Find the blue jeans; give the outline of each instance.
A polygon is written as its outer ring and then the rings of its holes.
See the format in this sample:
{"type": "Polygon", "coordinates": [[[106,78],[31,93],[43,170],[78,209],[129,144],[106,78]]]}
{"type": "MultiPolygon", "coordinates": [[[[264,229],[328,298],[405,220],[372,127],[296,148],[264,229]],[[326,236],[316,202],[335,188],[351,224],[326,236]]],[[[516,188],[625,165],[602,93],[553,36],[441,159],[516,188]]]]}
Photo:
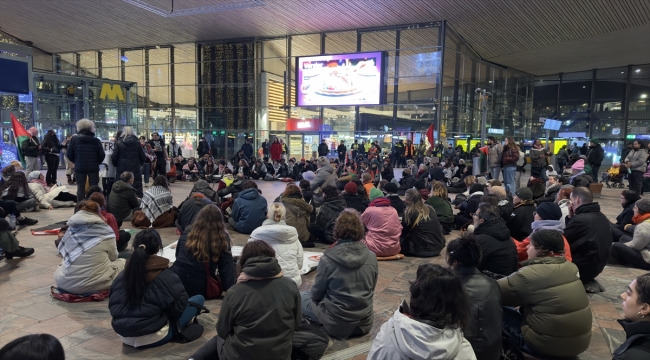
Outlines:
{"type": "MultiPolygon", "coordinates": [[[[181,328],[185,328],[193,318],[197,315],[200,310],[194,306],[188,304],[186,308],[178,320],[178,324],[181,328]]],[[[157,342],[145,346],[139,347],[140,349],[145,348],[150,348],[159,346],[169,342],[173,339],[176,331],[176,324],[171,321],[169,328],[169,333],[162,339],[157,342]]],[[[196,295],[189,298],[187,302],[192,302],[202,306],[204,305],[205,301],[204,297],[201,295],[196,295]]]]}
{"type": "Polygon", "coordinates": [[[304,317],[308,317],[313,322],[319,325],[321,324],[312,308],[313,304],[310,292],[304,291],[300,292],[301,300],[301,309],[304,317]]]}
{"type": "Polygon", "coordinates": [[[503,168],[503,175],[505,186],[506,191],[511,194],[514,194],[515,190],[515,176],[516,166],[507,166],[503,168]]]}
{"type": "Polygon", "coordinates": [[[147,183],[149,182],[150,177],[151,163],[144,163],[142,166],[142,172],[144,175],[144,182],[147,183]]]}
{"type": "Polygon", "coordinates": [[[501,167],[497,166],[498,167],[489,167],[489,171],[492,178],[493,179],[499,180],[500,173],[501,171],[501,167]]]}

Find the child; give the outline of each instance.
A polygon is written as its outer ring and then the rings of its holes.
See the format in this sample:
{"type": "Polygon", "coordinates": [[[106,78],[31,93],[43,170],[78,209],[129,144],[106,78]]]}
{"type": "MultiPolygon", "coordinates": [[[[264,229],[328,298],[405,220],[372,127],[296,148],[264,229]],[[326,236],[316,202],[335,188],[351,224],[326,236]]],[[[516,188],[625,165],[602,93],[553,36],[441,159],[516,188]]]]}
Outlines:
{"type": "Polygon", "coordinates": [[[313,193],[310,188],[310,182],[304,179],[299,182],[299,186],[302,192],[304,200],[309,204],[312,201],[313,193]]]}
{"type": "Polygon", "coordinates": [[[14,235],[10,230],[9,222],[5,219],[0,219],[0,248],[5,252],[5,256],[7,260],[11,260],[15,257],[26,257],[31,255],[35,252],[33,248],[27,248],[20,246],[18,241],[14,235]]]}

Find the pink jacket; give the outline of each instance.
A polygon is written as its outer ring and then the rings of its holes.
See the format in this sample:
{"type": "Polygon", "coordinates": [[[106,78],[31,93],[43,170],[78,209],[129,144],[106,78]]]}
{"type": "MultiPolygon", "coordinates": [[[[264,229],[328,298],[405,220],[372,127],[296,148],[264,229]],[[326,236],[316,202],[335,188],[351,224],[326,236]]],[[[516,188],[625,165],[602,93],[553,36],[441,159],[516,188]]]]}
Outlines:
{"type": "Polygon", "coordinates": [[[644,173],[643,177],[650,178],[650,163],[647,167],[647,171],[644,173]]]}
{"type": "Polygon", "coordinates": [[[402,226],[399,220],[396,210],[392,207],[389,199],[383,197],[375,199],[361,215],[361,219],[367,230],[364,242],[370,250],[378,256],[383,257],[397,255],[401,250],[400,241],[400,237],[402,230],[402,226]]]}

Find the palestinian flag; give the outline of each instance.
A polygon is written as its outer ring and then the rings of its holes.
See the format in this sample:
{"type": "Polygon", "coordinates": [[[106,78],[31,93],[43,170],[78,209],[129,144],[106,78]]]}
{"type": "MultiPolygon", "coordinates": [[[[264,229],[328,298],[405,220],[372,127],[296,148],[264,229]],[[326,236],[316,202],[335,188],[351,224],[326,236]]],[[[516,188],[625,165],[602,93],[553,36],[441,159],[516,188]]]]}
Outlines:
{"type": "Polygon", "coordinates": [[[489,147],[485,146],[480,148],[480,173],[484,173],[488,172],[487,160],[488,154],[488,148],[489,147]]]}
{"type": "Polygon", "coordinates": [[[17,148],[17,152],[19,159],[23,166],[25,166],[24,157],[22,151],[21,144],[27,139],[31,138],[31,134],[27,132],[27,131],[19,122],[13,113],[10,113],[12,123],[12,127],[17,148]]]}

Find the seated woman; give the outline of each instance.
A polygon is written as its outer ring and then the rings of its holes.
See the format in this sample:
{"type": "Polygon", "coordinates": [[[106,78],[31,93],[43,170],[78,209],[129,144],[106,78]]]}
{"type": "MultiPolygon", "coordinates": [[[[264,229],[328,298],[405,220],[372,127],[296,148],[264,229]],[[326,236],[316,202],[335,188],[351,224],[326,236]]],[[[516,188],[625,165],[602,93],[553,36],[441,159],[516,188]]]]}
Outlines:
{"type": "Polygon", "coordinates": [[[405,205],[403,200],[397,194],[398,188],[397,184],[391,182],[384,185],[384,190],[386,193],[386,198],[390,200],[392,207],[396,209],[399,217],[403,217],[405,205]]]}
{"type": "Polygon", "coordinates": [[[428,178],[429,174],[427,165],[421,164],[415,176],[415,180],[417,181],[419,180],[428,178]]]}
{"type": "Polygon", "coordinates": [[[59,253],[64,257],[62,262],[54,273],[54,279],[57,287],[69,293],[76,294],[86,294],[108,290],[116,277],[124,268],[125,260],[118,257],[115,232],[102,218],[99,204],[90,200],[84,200],[77,204],[75,214],[66,222],[69,227],[58,246],[59,253]]]}
{"type": "Polygon", "coordinates": [[[286,168],[286,175],[283,181],[288,182],[295,181],[299,179],[300,175],[298,171],[298,167],[295,163],[295,159],[292,158],[288,160],[286,168]]]}
{"type": "Polygon", "coordinates": [[[199,178],[199,167],[196,163],[196,162],[195,158],[191,157],[188,161],[182,168],[184,176],[185,181],[197,181],[199,178]]]}
{"type": "Polygon", "coordinates": [[[233,175],[236,176],[240,175],[244,179],[248,179],[250,176],[250,169],[247,161],[241,158],[233,169],[233,175]]]}
{"type": "Polygon", "coordinates": [[[31,211],[29,210],[39,211],[38,201],[30,189],[26,176],[23,172],[15,172],[10,177],[0,188],[0,192],[2,200],[11,200],[16,202],[16,209],[19,211],[31,211]]]}
{"type": "Polygon", "coordinates": [[[424,203],[419,192],[413,188],[406,191],[405,200],[406,208],[402,222],[401,247],[401,252],[406,255],[420,257],[429,257],[438,256],[446,243],[442,228],[435,211],[432,207],[424,203]]]}
{"type": "Polygon", "coordinates": [[[503,186],[492,186],[488,191],[490,195],[496,196],[497,200],[497,206],[501,215],[502,219],[507,222],[510,218],[514,210],[514,206],[505,189],[503,186]]]}
{"type": "Polygon", "coordinates": [[[309,232],[320,242],[327,244],[331,244],[335,242],[334,233],[334,224],[339,215],[347,206],[344,198],[340,196],[336,187],[332,185],[328,185],[323,190],[324,201],[320,207],[314,224],[309,224],[308,227],[309,232]]]}
{"type": "Polygon", "coordinates": [[[449,201],[446,187],[440,182],[435,181],[432,185],[432,189],[430,195],[426,201],[426,204],[430,206],[434,209],[443,230],[443,234],[446,235],[450,233],[453,229],[454,221],[454,214],[451,205],[449,201]]]}
{"type": "Polygon", "coordinates": [[[207,270],[212,277],[218,271],[218,277],[221,282],[223,291],[227,291],[235,282],[235,270],[231,251],[232,243],[226,230],[222,213],[216,205],[212,204],[204,207],[200,210],[192,224],[188,226],[178,240],[175,255],[176,259],[171,269],[175,272],[183,283],[188,296],[201,295],[206,298],[207,292],[207,270]]]}
{"type": "Polygon", "coordinates": [[[252,179],[259,180],[263,180],[266,175],[267,171],[266,167],[262,162],[262,161],[258,159],[254,164],[250,171],[250,176],[252,179]]]}
{"type": "Polygon", "coordinates": [[[368,208],[368,203],[361,198],[358,194],[358,190],[357,186],[354,182],[350,181],[344,187],[341,196],[345,199],[347,208],[352,208],[356,210],[360,213],[362,213],[368,208]]]}
{"type": "Polygon", "coordinates": [[[243,183],[241,192],[233,203],[231,215],[227,222],[238,232],[244,234],[249,234],[263,223],[266,218],[267,210],[267,201],[261,194],[256,183],[249,180],[243,183]]]}
{"type": "Polygon", "coordinates": [[[334,246],[325,251],[321,257],[312,288],[310,292],[301,292],[301,306],[303,315],[309,318],[312,322],[323,325],[326,332],[334,337],[344,340],[351,337],[367,334],[371,329],[374,321],[373,302],[374,291],[378,276],[378,265],[376,257],[361,241],[364,236],[364,227],[357,212],[351,209],[344,209],[336,220],[332,236],[336,242],[334,246]]]}
{"type": "Polygon", "coordinates": [[[170,227],[174,225],[176,219],[177,213],[173,205],[173,198],[166,177],[162,175],[158,175],[155,179],[152,186],[145,192],[141,202],[142,211],[150,223],[151,226],[155,228],[170,227]]]}
{"type": "Polygon", "coordinates": [[[229,169],[225,160],[222,159],[221,161],[220,159],[217,166],[211,174],[214,178],[214,176],[223,177],[224,174],[225,176],[225,169],[229,169]]]}
{"type": "Polygon", "coordinates": [[[381,327],[371,346],[367,359],[372,360],[403,359],[455,359],[462,360],[477,359],[468,340],[463,337],[463,331],[468,327],[467,318],[470,311],[468,297],[459,278],[452,270],[436,264],[423,264],[418,267],[415,281],[410,286],[410,302],[403,301],[392,317],[381,327]]]}
{"type": "Polygon", "coordinates": [[[273,203],[269,205],[268,214],[268,218],[263,225],[259,227],[252,232],[248,241],[254,241],[258,240],[263,241],[272,247],[275,252],[277,260],[282,270],[284,276],[289,278],[295,282],[298,287],[302,284],[301,276],[300,272],[303,266],[303,249],[298,238],[298,234],[295,228],[286,225],[286,211],[281,203],[273,203]]]}
{"type": "Polygon", "coordinates": [[[501,297],[500,289],[496,281],[485,275],[476,268],[481,263],[482,250],[480,244],[473,234],[468,233],[455,240],[450,241],[447,247],[447,263],[460,277],[469,298],[469,313],[468,326],[463,329],[464,336],[471,344],[477,359],[498,359],[502,345],[502,320],[501,297]]]}
{"type": "Polygon", "coordinates": [[[633,206],[634,216],[632,219],[633,225],[629,224],[625,226],[625,230],[633,234],[632,238],[626,235],[621,236],[619,242],[612,243],[610,256],[623,265],[646,270],[650,270],[650,199],[644,199],[637,200],[633,206]]]}
{"type": "Polygon", "coordinates": [[[562,212],[562,216],[561,220],[562,224],[562,229],[566,228],[566,219],[569,214],[570,196],[573,187],[569,188],[561,188],[558,192],[556,196],[556,203],[560,208],[562,212]]]}
{"type": "Polygon", "coordinates": [[[224,170],[219,182],[217,189],[217,192],[228,187],[229,186],[234,182],[234,176],[231,169],[226,167],[224,170]]]}
{"type": "Polygon", "coordinates": [[[118,224],[123,221],[130,221],[133,216],[133,212],[140,209],[140,198],[136,195],[136,190],[133,186],[134,182],[134,175],[130,172],[123,172],[120,176],[120,180],[116,181],[112,186],[108,202],[108,209],[115,217],[118,222],[118,224]]]}
{"type": "Polygon", "coordinates": [[[39,203],[41,208],[52,210],[52,209],[60,207],[73,207],[77,200],[76,195],[69,193],[66,187],[55,184],[50,187],[47,186],[44,175],[39,171],[32,171],[27,178],[29,182],[29,188],[39,203]]]}
{"type": "Polygon", "coordinates": [[[12,164],[10,164],[2,169],[1,174],[2,181],[3,183],[9,181],[10,177],[16,172],[16,166],[12,164]]]}
{"type": "Polygon", "coordinates": [[[203,194],[206,198],[213,202],[218,202],[218,197],[216,193],[211,187],[207,180],[198,180],[194,185],[191,190],[190,195],[192,194],[199,193],[203,194]]]}
{"type": "Polygon", "coordinates": [[[363,241],[369,249],[379,257],[388,257],[396,255],[400,253],[400,236],[402,231],[402,227],[397,212],[391,205],[390,200],[382,196],[383,194],[380,190],[373,188],[371,192],[371,202],[361,216],[361,220],[366,228],[366,235],[363,241]]]}
{"type": "MultiPolygon", "coordinates": [[[[313,241],[310,241],[310,234],[308,228],[313,207],[304,200],[301,189],[297,185],[289,183],[280,197],[280,201],[286,209],[286,224],[295,228],[298,234],[299,241],[301,242],[303,248],[314,247],[313,241]]],[[[307,181],[307,188],[309,188],[309,184],[307,181]]]]}
{"type": "Polygon", "coordinates": [[[468,196],[468,191],[472,184],[476,183],[476,179],[474,175],[469,175],[458,181],[457,182],[452,184],[447,187],[447,192],[450,193],[467,193],[468,196]]]}
{"type": "Polygon", "coordinates": [[[184,201],[181,205],[179,209],[179,214],[176,223],[177,233],[181,234],[193,223],[196,216],[200,211],[202,209],[206,206],[214,203],[206,198],[204,194],[198,192],[196,193],[192,193],[189,198],[184,201]]]}
{"type": "Polygon", "coordinates": [[[578,276],[578,267],[564,258],[564,240],[559,232],[552,230],[540,230],[532,234],[528,251],[528,261],[523,263],[523,267],[509,276],[498,280],[501,292],[504,313],[503,320],[503,332],[506,339],[527,354],[537,357],[572,357],[582,353],[589,347],[592,330],[592,313],[583,285],[578,276]],[[525,310],[522,315],[515,307],[525,310]]]}
{"type": "Polygon", "coordinates": [[[624,316],[624,320],[618,320],[626,334],[626,339],[613,354],[613,360],[627,360],[646,359],[650,358],[650,274],[645,274],[638,277],[630,283],[626,291],[621,294],[623,301],[622,305],[624,316]]]}
{"type": "Polygon", "coordinates": [[[100,207],[100,212],[106,223],[112,228],[115,233],[118,252],[125,250],[131,237],[131,233],[119,229],[119,225],[115,217],[111,213],[106,210],[106,204],[104,196],[101,192],[96,192],[91,194],[88,199],[97,203],[100,207]]]}
{"type": "Polygon", "coordinates": [[[202,176],[206,181],[211,182],[212,182],[212,173],[215,171],[216,167],[214,163],[214,159],[210,156],[203,167],[202,176]]]}
{"type": "Polygon", "coordinates": [[[124,344],[138,348],[147,348],[159,346],[171,341],[178,332],[183,329],[201,311],[194,304],[202,307],[205,300],[200,294],[189,298],[179,277],[169,267],[169,260],[158,255],[163,248],[162,240],[156,230],[149,228],[138,233],[134,240],[132,254],[127,263],[123,272],[119,274],[111,286],[108,306],[112,319],[111,323],[113,330],[117,333],[124,344]]]}
{"type": "Polygon", "coordinates": [[[361,179],[363,186],[368,194],[370,194],[370,192],[375,186],[373,182],[374,177],[373,176],[370,172],[365,172],[361,174],[361,179]]]}
{"type": "Polygon", "coordinates": [[[472,213],[473,215],[478,208],[480,202],[480,198],[484,195],[484,187],[477,183],[471,185],[469,192],[469,197],[462,203],[458,207],[462,210],[454,216],[455,225],[456,229],[461,229],[467,224],[473,221],[472,213]]]}
{"type": "Polygon", "coordinates": [[[635,192],[631,190],[623,190],[620,196],[620,202],[623,209],[621,213],[616,217],[616,223],[610,223],[614,242],[618,242],[622,236],[627,236],[631,237],[632,233],[625,231],[625,226],[629,224],[633,224],[632,220],[634,215],[634,205],[641,197],[635,192]]]}

